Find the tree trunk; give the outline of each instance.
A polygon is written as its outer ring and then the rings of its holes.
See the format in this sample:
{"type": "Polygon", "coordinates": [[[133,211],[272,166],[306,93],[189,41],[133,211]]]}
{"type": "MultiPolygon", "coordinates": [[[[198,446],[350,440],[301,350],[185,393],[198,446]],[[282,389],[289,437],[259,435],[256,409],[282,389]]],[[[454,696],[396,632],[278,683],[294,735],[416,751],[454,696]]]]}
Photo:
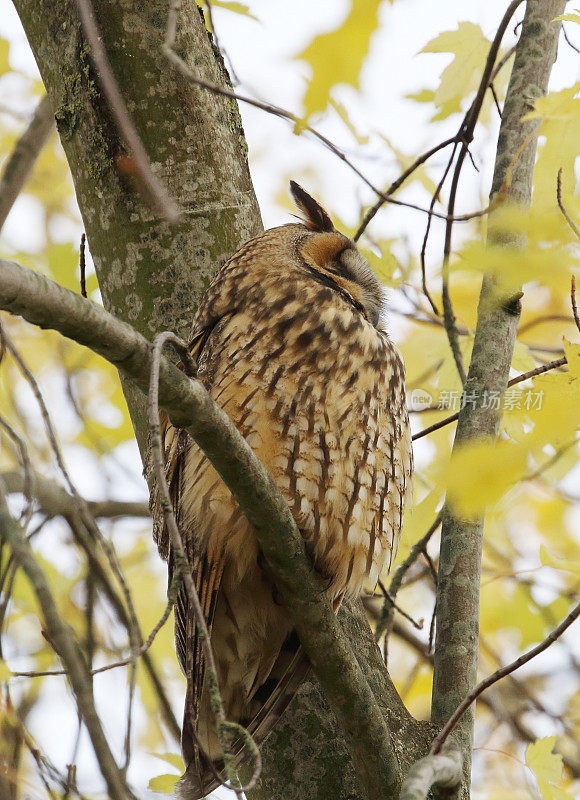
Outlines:
{"type": "MultiPolygon", "coordinates": [[[[261,220],[248,169],[244,135],[236,102],[184,82],[161,53],[168,7],[166,0],[156,0],[136,6],[132,1],[97,0],[92,4],[113,72],[155,172],[183,209],[183,221],[172,225],[156,217],[131,182],[125,166],[128,155],[103,96],[73,0],[16,0],[16,5],[54,109],[60,137],[68,159],[105,307],[149,338],[161,330],[171,329],[187,339],[198,302],[215,272],[242,242],[261,231],[261,220]]],[[[221,59],[214,49],[194,0],[183,2],[176,46],[191,67],[207,80],[222,84],[228,79],[221,59]]],[[[142,453],[147,436],[141,395],[124,386],[142,453]]]]}
{"type": "MultiPolygon", "coordinates": [[[[431,720],[443,724],[476,685],[479,644],[479,598],[484,519],[463,520],[446,504],[443,514],[436,611],[437,631],[435,649],[431,720]]],[[[537,99],[545,94],[556,54],[560,23],[552,20],[564,11],[565,0],[528,0],[502,116],[490,200],[494,200],[502,187],[506,201],[528,208],[531,200],[533,171],[536,152],[538,121],[522,119],[537,99]]],[[[488,393],[498,392],[502,397],[507,387],[520,316],[520,300],[512,288],[510,297],[500,283],[485,275],[482,283],[472,355],[464,392],[477,399],[475,408],[466,403],[459,415],[454,447],[497,437],[502,415],[501,409],[484,406],[482,399],[488,393]]],[[[470,783],[475,705],[459,721],[456,734],[462,749],[466,786],[470,783]]],[[[500,242],[493,232],[494,210],[490,213],[488,242],[510,247],[525,247],[524,237],[503,235],[500,242]]]]}

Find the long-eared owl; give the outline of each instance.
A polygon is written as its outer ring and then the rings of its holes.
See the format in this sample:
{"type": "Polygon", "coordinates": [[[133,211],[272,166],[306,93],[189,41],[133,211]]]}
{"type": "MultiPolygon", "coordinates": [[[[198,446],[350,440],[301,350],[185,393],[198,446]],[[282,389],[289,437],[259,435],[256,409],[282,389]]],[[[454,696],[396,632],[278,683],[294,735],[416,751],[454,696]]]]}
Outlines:
{"type": "MultiPolygon", "coordinates": [[[[305,542],[314,569],[325,577],[329,602],[337,608],[343,597],[359,594],[364,582],[375,583],[396,552],[406,503],[411,492],[413,462],[406,402],[404,368],[401,356],[381,326],[383,288],[353,242],[337,230],[325,210],[293,181],[290,188],[304,220],[269,230],[245,243],[216,275],[196,315],[190,349],[198,377],[214,400],[225,410],[274,479],[286,499],[305,542]]],[[[187,434],[165,423],[163,432],[167,475],[179,527],[210,632],[226,716],[246,726],[258,742],[263,740],[292,697],[309,667],[285,610],[279,603],[252,529],[207,458],[187,434]]],[[[203,653],[185,591],[181,590],[175,609],[176,651],[187,682],[182,744],[187,770],[180,792],[189,800],[206,795],[217,785],[213,773],[223,765],[207,690],[203,653]]],[[[163,525],[156,532],[158,545],[172,572],[172,553],[163,525]]]]}

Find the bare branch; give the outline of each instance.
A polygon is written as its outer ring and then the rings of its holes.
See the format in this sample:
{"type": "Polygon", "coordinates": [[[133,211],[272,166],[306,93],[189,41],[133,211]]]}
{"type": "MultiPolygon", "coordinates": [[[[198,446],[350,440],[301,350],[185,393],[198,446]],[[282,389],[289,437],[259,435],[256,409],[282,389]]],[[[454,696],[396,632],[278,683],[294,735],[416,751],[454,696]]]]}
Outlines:
{"type": "Polygon", "coordinates": [[[577,306],[576,299],[576,288],[575,277],[573,274],[571,277],[571,289],[570,293],[572,309],[575,322],[578,329],[580,332],[580,317],[577,306]]]}
{"type": "Polygon", "coordinates": [[[6,432],[8,436],[17,446],[21,463],[23,468],[22,482],[22,486],[21,490],[27,502],[27,506],[22,515],[20,523],[25,531],[33,515],[32,496],[32,464],[26,443],[6,420],[0,415],[0,427],[6,432]]]}
{"type": "MultiPolygon", "coordinates": [[[[566,357],[562,357],[515,377],[508,382],[507,386],[510,387],[526,380],[531,379],[546,372],[559,368],[568,363],[566,357]]],[[[460,412],[457,412],[418,432],[411,437],[413,441],[421,438],[457,420],[459,417],[460,412]]]]}
{"type": "MultiPolygon", "coordinates": [[[[41,476],[35,472],[31,472],[29,493],[38,503],[42,511],[49,517],[60,516],[68,517],[76,512],[76,506],[74,498],[61,486],[57,482],[41,476]]],[[[106,501],[85,501],[92,515],[96,518],[149,517],[149,508],[147,502],[104,500],[106,501]]],[[[4,482],[7,494],[18,494],[26,492],[26,475],[18,471],[12,470],[7,470],[0,473],[0,477],[4,482]]]]}
{"type": "Polygon", "coordinates": [[[562,168],[559,168],[557,176],[557,199],[558,205],[566,221],[579,240],[580,238],[580,229],[571,217],[564,204],[562,198],[562,168]]]}
{"type": "Polygon", "coordinates": [[[0,230],[2,230],[6,219],[30,175],[37,158],[45,145],[54,129],[54,116],[48,97],[44,96],[39,103],[27,128],[17,142],[11,154],[5,164],[2,176],[0,180],[0,230]]]}
{"type": "Polygon", "coordinates": [[[83,297],[87,298],[86,281],[86,261],[85,257],[86,235],[83,231],[81,235],[79,257],[80,285],[80,292],[83,297]]]}
{"type": "Polygon", "coordinates": [[[383,194],[371,208],[367,211],[356,232],[353,237],[353,241],[357,242],[376,214],[392,194],[400,188],[400,187],[410,175],[436,153],[450,145],[456,143],[456,137],[452,137],[431,148],[420,156],[385,190],[383,194]]]}
{"type": "Polygon", "coordinates": [[[578,603],[561,623],[540,643],[508,665],[499,669],[477,685],[471,693],[461,703],[445,725],[434,741],[430,752],[434,755],[441,752],[442,748],[448,737],[455,727],[460,719],[467,710],[484,691],[495,683],[521,667],[546,650],[573,624],[580,615],[580,603],[578,603]]]}
{"type": "Polygon", "coordinates": [[[565,40],[569,47],[578,53],[580,53],[580,49],[574,44],[572,42],[569,38],[566,28],[563,24],[562,26],[562,32],[565,40]]]}
{"type": "Polygon", "coordinates": [[[26,537],[21,529],[5,510],[0,509],[0,536],[10,547],[15,561],[26,574],[41,607],[46,631],[55,649],[65,665],[75,696],[77,706],[87,728],[101,772],[106,781],[109,793],[113,800],[134,800],[134,796],[127,786],[109,748],[108,742],[96,711],[93,697],[91,677],[73,630],[62,620],[44,573],[37,561],[26,537]]]}

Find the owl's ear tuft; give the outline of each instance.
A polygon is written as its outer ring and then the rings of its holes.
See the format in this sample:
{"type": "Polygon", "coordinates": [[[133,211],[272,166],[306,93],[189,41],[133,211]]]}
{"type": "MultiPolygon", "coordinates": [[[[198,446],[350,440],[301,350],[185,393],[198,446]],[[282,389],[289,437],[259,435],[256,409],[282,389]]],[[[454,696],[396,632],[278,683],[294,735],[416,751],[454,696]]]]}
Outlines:
{"type": "Polygon", "coordinates": [[[290,190],[293,196],[295,202],[301,212],[304,216],[304,224],[308,230],[316,232],[328,232],[336,230],[328,214],[322,206],[313,198],[298,184],[292,180],[290,182],[290,190]]]}

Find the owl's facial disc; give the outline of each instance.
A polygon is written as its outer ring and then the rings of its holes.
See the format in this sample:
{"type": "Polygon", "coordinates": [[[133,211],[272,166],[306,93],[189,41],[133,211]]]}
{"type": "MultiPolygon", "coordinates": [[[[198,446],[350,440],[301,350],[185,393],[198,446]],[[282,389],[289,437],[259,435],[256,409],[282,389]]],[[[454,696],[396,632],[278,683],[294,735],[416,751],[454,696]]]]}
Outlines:
{"type": "Polygon", "coordinates": [[[312,233],[302,245],[302,253],[319,272],[329,275],[342,291],[346,291],[357,305],[362,306],[368,320],[377,328],[383,303],[383,289],[367,261],[361,254],[352,241],[337,231],[325,209],[296,183],[291,180],[290,188],[295,201],[303,215],[305,228],[312,233]]]}
{"type": "Polygon", "coordinates": [[[357,249],[352,241],[335,230],[334,232],[310,234],[301,242],[300,251],[310,267],[319,273],[321,277],[326,276],[342,293],[346,293],[373,326],[377,327],[383,302],[383,291],[380,283],[366,260],[357,249]]]}
{"type": "Polygon", "coordinates": [[[352,243],[338,255],[337,262],[342,273],[347,279],[352,281],[359,286],[362,291],[361,301],[367,313],[370,322],[377,328],[384,300],[384,293],[380,283],[367,261],[352,243]]]}

